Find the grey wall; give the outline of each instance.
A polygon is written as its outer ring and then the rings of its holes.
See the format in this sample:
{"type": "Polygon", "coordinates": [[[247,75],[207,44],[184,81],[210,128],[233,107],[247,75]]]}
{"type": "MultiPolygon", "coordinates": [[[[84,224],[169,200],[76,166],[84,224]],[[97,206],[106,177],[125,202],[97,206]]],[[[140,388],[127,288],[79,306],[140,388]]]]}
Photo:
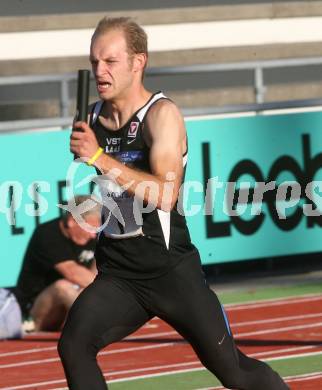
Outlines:
{"type": "Polygon", "coordinates": [[[141,0],[137,1],[125,0],[121,1],[117,0],[34,0],[0,0],[0,16],[38,15],[47,14],[63,14],[70,13],[93,12],[103,12],[121,10],[155,9],[162,8],[183,7],[231,4],[271,3],[277,1],[255,0],[141,0]]]}

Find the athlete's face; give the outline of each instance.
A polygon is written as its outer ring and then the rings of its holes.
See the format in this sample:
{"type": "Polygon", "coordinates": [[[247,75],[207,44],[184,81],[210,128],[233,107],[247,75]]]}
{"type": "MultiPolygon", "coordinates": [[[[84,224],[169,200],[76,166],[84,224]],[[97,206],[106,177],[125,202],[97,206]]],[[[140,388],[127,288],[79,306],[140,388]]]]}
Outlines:
{"type": "MultiPolygon", "coordinates": [[[[96,238],[96,233],[90,232],[84,229],[76,222],[72,216],[69,216],[68,220],[67,221],[67,226],[69,238],[75,243],[78,245],[84,245],[88,243],[92,239],[96,238]]],[[[85,223],[95,228],[98,228],[100,224],[100,217],[97,215],[88,215],[84,217],[84,219],[85,223]]]]}
{"type": "Polygon", "coordinates": [[[90,59],[94,76],[96,80],[97,88],[100,98],[106,100],[112,100],[118,98],[122,98],[130,89],[133,83],[135,73],[133,69],[133,58],[129,55],[125,38],[123,32],[119,30],[112,30],[93,39],[90,52],[90,59]]]}

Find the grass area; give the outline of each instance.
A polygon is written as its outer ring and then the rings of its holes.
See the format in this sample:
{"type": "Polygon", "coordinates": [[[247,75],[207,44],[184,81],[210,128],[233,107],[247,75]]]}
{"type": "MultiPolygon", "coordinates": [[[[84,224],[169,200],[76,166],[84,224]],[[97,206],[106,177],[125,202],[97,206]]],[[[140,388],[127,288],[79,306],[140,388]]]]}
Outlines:
{"type": "MultiPolygon", "coordinates": [[[[172,374],[142,379],[138,379],[110,384],[109,387],[112,390],[193,390],[210,387],[219,386],[220,384],[218,380],[208,371],[204,369],[177,374],[172,374]]],[[[275,361],[269,363],[273,369],[279,372],[283,376],[299,375],[321,371],[321,355],[313,356],[294,358],[275,361]]]]}
{"type": "Polygon", "coordinates": [[[298,358],[285,359],[271,362],[267,361],[272,368],[277,371],[283,376],[288,376],[306,374],[316,372],[320,372],[322,368],[321,365],[321,355],[315,355],[317,356],[297,357],[298,358]]]}
{"type": "Polygon", "coordinates": [[[259,287],[255,289],[251,288],[245,291],[223,292],[217,294],[221,302],[225,304],[234,303],[242,303],[255,300],[259,300],[279,298],[301,295],[310,294],[317,294],[322,293],[322,286],[320,282],[315,284],[305,284],[290,286],[288,285],[284,287],[278,286],[262,288],[259,287]]]}

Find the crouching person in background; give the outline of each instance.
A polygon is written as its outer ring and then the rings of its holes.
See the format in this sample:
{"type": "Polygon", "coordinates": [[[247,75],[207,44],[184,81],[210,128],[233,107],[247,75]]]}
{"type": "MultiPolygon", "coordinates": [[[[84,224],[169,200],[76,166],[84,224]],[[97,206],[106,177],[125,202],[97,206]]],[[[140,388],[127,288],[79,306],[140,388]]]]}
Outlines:
{"type": "MultiPolygon", "coordinates": [[[[36,331],[54,331],[59,330],[69,309],[82,290],[92,282],[96,275],[96,267],[94,257],[94,252],[96,241],[96,233],[89,232],[78,224],[71,213],[67,212],[66,216],[40,224],[35,230],[31,238],[25,253],[17,285],[14,292],[21,309],[23,320],[23,327],[25,332],[36,331]]],[[[83,221],[96,228],[100,223],[100,208],[98,204],[82,214],[83,221]]],[[[78,196],[74,199],[77,207],[91,197],[78,196]]]]}

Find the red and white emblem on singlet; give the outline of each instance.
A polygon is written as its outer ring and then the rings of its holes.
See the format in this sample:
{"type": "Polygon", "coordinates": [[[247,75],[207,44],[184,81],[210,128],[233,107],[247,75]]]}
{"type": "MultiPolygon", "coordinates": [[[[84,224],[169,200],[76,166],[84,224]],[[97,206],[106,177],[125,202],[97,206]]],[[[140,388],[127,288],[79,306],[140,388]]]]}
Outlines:
{"type": "Polygon", "coordinates": [[[135,138],[137,134],[139,126],[139,122],[131,122],[130,125],[130,127],[128,131],[128,135],[127,136],[131,138],[135,138]]]}

